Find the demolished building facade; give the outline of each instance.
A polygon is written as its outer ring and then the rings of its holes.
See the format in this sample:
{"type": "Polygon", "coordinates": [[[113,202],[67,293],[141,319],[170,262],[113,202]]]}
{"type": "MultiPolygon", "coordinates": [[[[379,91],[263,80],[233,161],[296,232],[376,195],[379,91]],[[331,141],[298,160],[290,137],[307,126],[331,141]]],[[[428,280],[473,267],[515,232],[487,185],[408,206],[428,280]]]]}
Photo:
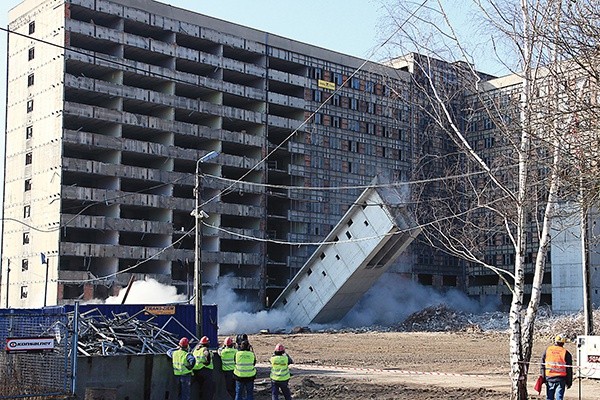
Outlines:
{"type": "MultiPolygon", "coordinates": [[[[193,295],[194,261],[200,256],[203,287],[215,286],[225,275],[238,296],[262,306],[271,305],[376,175],[393,184],[412,180],[417,163],[455,152],[454,143],[439,133],[424,111],[410,58],[399,64],[382,65],[149,0],[25,0],[9,13],[7,113],[0,294],[1,303],[7,307],[35,307],[110,297],[127,284],[132,274],[176,286],[179,292],[193,295]],[[201,173],[198,195],[203,213],[200,249],[194,241],[195,219],[190,213],[196,208],[195,175],[198,166],[201,173]],[[199,165],[197,160],[214,151],[220,156],[199,165]]],[[[473,297],[500,294],[490,288],[488,272],[469,267],[464,262],[415,240],[406,251],[404,262],[391,269],[425,285],[466,289],[473,297]]],[[[436,60],[438,79],[453,86],[457,80],[454,64],[436,60]]],[[[443,176],[443,164],[428,162],[430,176],[443,176]]]]}

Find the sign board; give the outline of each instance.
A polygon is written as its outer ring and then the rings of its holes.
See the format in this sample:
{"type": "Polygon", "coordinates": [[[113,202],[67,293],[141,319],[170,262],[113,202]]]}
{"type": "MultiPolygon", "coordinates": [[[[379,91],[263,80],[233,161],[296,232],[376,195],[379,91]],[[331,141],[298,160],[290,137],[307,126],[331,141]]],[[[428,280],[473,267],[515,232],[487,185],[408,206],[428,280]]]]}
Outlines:
{"type": "Polygon", "coordinates": [[[155,315],[175,315],[175,313],[176,309],[174,305],[172,306],[145,306],[144,308],[145,312],[155,315]]]}
{"type": "Polygon", "coordinates": [[[54,350],[55,338],[51,337],[21,337],[19,338],[6,338],[6,346],[5,350],[8,352],[36,352],[54,350]]]}
{"type": "Polygon", "coordinates": [[[318,87],[324,89],[335,90],[336,88],[336,86],[334,82],[331,82],[323,80],[318,80],[318,87]]]}
{"type": "Polygon", "coordinates": [[[578,372],[584,377],[594,379],[600,379],[600,336],[577,336],[577,365],[579,368],[573,370],[574,377],[578,372]]]}

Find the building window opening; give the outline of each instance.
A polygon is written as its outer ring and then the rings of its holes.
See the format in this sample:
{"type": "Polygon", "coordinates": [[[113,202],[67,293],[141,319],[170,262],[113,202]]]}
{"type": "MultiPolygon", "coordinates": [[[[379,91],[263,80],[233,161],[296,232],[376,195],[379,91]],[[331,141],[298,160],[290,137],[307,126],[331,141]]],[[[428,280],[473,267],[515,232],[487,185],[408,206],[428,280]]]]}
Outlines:
{"type": "Polygon", "coordinates": [[[25,165],[29,165],[32,164],[32,153],[30,152],[28,153],[26,153],[25,158],[25,165]]]}
{"type": "Polygon", "coordinates": [[[32,73],[33,74],[29,74],[27,80],[27,86],[29,87],[34,85],[34,74],[32,73]]]}
{"type": "Polygon", "coordinates": [[[21,268],[22,272],[27,271],[28,269],[28,259],[22,259],[22,263],[21,268]]]}
{"type": "Polygon", "coordinates": [[[31,180],[32,179],[26,179],[25,182],[24,187],[24,191],[30,191],[32,187],[31,180]]]}
{"type": "Polygon", "coordinates": [[[28,295],[28,287],[26,286],[21,286],[20,297],[22,299],[26,299],[28,295]]]}
{"type": "Polygon", "coordinates": [[[22,243],[25,244],[29,244],[30,240],[30,236],[29,232],[24,232],[23,235],[23,239],[22,243]]]}
{"type": "Polygon", "coordinates": [[[33,134],[33,126],[27,126],[26,129],[26,139],[31,139],[33,134]]]}
{"type": "Polygon", "coordinates": [[[33,101],[32,99],[27,101],[27,113],[29,113],[33,111],[33,101]]]}
{"type": "Polygon", "coordinates": [[[33,34],[35,31],[35,21],[31,21],[28,26],[28,32],[29,34],[33,34]]]}
{"type": "Polygon", "coordinates": [[[23,211],[23,217],[26,218],[30,218],[31,214],[31,206],[29,205],[25,205],[23,211]]]}
{"type": "Polygon", "coordinates": [[[28,49],[28,61],[30,61],[34,59],[35,57],[35,49],[36,48],[32,47],[28,49]]]}

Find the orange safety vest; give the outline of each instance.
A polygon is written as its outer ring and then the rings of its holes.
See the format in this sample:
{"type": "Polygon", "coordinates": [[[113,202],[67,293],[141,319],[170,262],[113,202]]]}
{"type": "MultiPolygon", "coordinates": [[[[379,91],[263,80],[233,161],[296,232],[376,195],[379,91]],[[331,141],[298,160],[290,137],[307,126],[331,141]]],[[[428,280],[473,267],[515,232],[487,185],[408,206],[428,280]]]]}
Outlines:
{"type": "Polygon", "coordinates": [[[547,378],[552,377],[567,376],[566,355],[567,350],[560,346],[553,345],[548,347],[546,351],[545,364],[545,374],[547,378]]]}

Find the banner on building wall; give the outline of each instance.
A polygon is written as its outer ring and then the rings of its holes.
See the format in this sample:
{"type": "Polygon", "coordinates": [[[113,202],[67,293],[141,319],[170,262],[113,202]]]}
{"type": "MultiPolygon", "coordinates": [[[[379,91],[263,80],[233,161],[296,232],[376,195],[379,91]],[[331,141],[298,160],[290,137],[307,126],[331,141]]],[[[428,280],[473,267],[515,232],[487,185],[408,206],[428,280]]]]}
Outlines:
{"type": "Polygon", "coordinates": [[[331,82],[323,80],[318,80],[318,87],[323,89],[334,90],[336,89],[336,86],[334,82],[331,82]]]}

